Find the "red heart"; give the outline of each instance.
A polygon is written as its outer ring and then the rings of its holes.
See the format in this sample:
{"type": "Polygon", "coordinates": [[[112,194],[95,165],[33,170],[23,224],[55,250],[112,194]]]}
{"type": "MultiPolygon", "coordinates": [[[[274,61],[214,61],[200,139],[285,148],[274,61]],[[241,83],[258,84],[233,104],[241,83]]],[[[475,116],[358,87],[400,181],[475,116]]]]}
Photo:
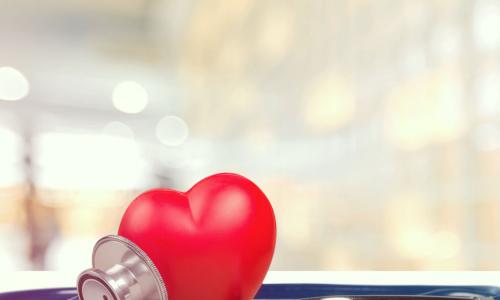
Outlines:
{"type": "Polygon", "coordinates": [[[213,175],[202,180],[185,193],[166,189],[151,190],[137,197],[128,208],[122,219],[119,230],[119,235],[128,238],[146,252],[159,270],[167,288],[169,300],[239,300],[252,299],[260,286],[270,265],[274,250],[276,234],[276,225],[273,210],[266,196],[253,182],[239,175],[225,173],[213,175]]]}

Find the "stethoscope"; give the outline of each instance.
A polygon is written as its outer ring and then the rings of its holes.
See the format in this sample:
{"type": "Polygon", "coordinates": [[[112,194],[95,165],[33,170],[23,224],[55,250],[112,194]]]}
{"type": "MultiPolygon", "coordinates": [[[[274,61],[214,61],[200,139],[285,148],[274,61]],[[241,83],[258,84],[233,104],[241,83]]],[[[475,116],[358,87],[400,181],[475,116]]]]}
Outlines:
{"type": "MultiPolygon", "coordinates": [[[[79,297],[74,297],[70,300],[137,300],[141,299],[154,300],[168,300],[168,289],[155,266],[145,253],[131,241],[116,235],[110,235],[102,238],[95,244],[92,257],[92,268],[86,270],[80,274],[77,284],[77,290],[79,297]]],[[[479,293],[486,287],[409,287],[405,290],[403,286],[396,287],[354,286],[343,287],[331,285],[296,285],[295,289],[303,292],[307,288],[310,293],[338,289],[337,295],[316,297],[286,298],[278,298],[284,300],[288,299],[315,300],[443,300],[491,300],[495,297],[479,293]],[[417,295],[402,295],[412,290],[417,295]],[[350,295],[341,295],[347,291],[350,295]],[[351,295],[357,292],[359,295],[351,295]]],[[[293,288],[293,284],[285,285],[282,289],[293,288]]],[[[279,299],[273,297],[267,296],[271,299],[279,299]]]]}
{"type": "MultiPolygon", "coordinates": [[[[330,289],[346,289],[346,286],[331,285],[299,284],[274,284],[269,285],[264,285],[263,289],[268,291],[262,292],[258,299],[263,300],[275,299],[288,300],[380,300],[384,299],[389,300],[475,300],[498,299],[498,298],[491,296],[471,295],[456,297],[436,296],[410,295],[405,296],[387,295],[370,296],[366,295],[351,296],[353,295],[343,296],[320,297],[306,298],[293,298],[294,291],[301,291],[305,290],[313,293],[319,290],[330,289]],[[281,297],[277,296],[278,293],[281,297]]],[[[75,289],[66,288],[64,289],[54,289],[32,290],[4,293],[0,293],[0,300],[11,300],[13,299],[20,300],[80,300],[76,294],[75,289]]],[[[367,286],[351,286],[347,289],[362,291],[367,291],[367,286]]],[[[466,287],[465,289],[473,290],[480,289],[485,289],[484,294],[490,295],[487,291],[488,287],[466,287]]],[[[409,287],[401,286],[395,287],[387,287],[393,289],[403,288],[412,289],[409,287]]]]}

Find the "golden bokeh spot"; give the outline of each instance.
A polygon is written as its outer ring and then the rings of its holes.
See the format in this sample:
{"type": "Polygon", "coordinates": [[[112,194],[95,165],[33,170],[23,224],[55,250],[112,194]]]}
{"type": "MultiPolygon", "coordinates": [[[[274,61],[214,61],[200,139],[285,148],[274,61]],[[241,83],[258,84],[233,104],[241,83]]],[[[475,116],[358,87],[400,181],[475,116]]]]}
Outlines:
{"type": "Polygon", "coordinates": [[[327,75],[312,82],[306,90],[304,105],[304,118],[306,123],[313,131],[321,133],[334,130],[349,123],[352,119],[354,115],[356,107],[356,100],[353,91],[351,81],[344,77],[333,75],[327,75]]]}
{"type": "Polygon", "coordinates": [[[430,144],[434,143],[451,141],[462,136],[466,128],[463,103],[463,95],[460,81],[456,76],[453,68],[446,68],[423,76],[401,85],[396,88],[390,93],[386,105],[385,131],[389,140],[399,148],[407,150],[417,150],[430,144]]]}
{"type": "Polygon", "coordinates": [[[256,44],[255,48],[257,53],[262,60],[267,63],[274,63],[284,58],[288,51],[292,42],[295,25],[295,16],[290,7],[285,6],[278,9],[270,9],[266,11],[258,25],[256,44]]]}

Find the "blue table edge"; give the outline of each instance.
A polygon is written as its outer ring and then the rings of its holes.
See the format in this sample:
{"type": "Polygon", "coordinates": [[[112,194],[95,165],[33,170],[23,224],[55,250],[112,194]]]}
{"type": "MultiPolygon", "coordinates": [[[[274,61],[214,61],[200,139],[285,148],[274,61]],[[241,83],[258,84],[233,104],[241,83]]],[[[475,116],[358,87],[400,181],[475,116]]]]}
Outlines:
{"type": "MultiPolygon", "coordinates": [[[[371,295],[375,294],[382,295],[420,295],[447,296],[454,293],[469,294],[473,294],[485,296],[500,300],[500,288],[495,286],[470,286],[416,285],[361,285],[317,284],[263,284],[255,298],[258,299],[297,299],[309,297],[314,297],[336,295],[371,295]]],[[[60,288],[18,291],[4,293],[0,293],[0,300],[14,299],[19,300],[72,300],[77,299],[76,288],[60,288]]]]}

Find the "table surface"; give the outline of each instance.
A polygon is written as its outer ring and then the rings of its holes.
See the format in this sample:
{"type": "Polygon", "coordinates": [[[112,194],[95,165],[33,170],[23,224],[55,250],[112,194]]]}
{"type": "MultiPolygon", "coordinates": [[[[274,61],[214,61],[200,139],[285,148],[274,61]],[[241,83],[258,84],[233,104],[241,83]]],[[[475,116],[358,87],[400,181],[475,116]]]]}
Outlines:
{"type": "MultiPolygon", "coordinates": [[[[414,272],[406,271],[402,272],[370,271],[343,272],[337,271],[330,272],[320,271],[270,271],[266,277],[265,283],[323,283],[344,284],[417,285],[483,285],[500,286],[500,272],[414,272]]],[[[76,277],[79,274],[67,272],[26,271],[20,272],[0,272],[0,292],[33,289],[61,287],[71,287],[75,286],[76,277]]]]}

